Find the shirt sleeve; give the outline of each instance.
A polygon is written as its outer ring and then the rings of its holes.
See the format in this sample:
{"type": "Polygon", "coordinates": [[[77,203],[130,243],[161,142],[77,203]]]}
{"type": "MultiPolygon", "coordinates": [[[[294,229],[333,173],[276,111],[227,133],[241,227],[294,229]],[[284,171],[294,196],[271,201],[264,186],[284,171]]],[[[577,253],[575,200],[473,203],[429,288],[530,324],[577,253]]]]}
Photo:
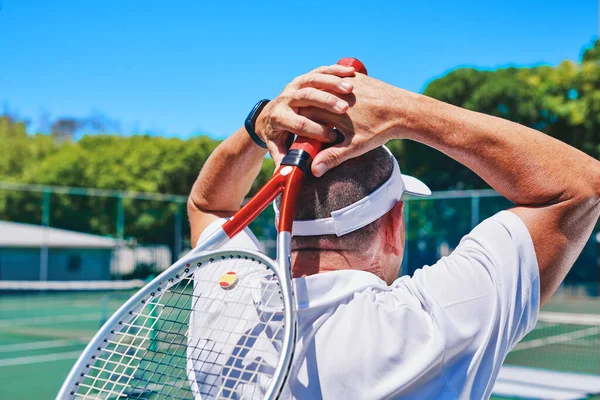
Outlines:
{"type": "MultiPolygon", "coordinates": [[[[259,241],[250,229],[247,227],[220,247],[220,249],[243,249],[264,252],[259,241]]],[[[225,218],[220,218],[208,225],[201,234],[196,246],[207,238],[225,223],[229,219],[225,218]]]]}
{"type": "MultiPolygon", "coordinates": [[[[443,369],[464,369],[465,377],[482,373],[493,379],[508,353],[535,325],[539,310],[539,271],[532,239],[525,225],[517,215],[509,211],[503,211],[484,221],[462,239],[459,245],[451,255],[443,258],[433,266],[426,266],[416,272],[411,280],[412,289],[433,320],[444,339],[444,352],[443,369]]],[[[461,388],[466,382],[447,382],[452,387],[461,388]]],[[[456,377],[462,374],[452,373],[456,377]]]]}

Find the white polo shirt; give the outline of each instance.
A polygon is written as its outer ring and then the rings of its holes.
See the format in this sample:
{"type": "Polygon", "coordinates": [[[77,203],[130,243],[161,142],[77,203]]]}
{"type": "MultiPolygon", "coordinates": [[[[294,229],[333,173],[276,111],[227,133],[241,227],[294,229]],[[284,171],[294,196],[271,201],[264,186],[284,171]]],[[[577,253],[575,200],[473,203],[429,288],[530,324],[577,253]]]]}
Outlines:
{"type": "MultiPolygon", "coordinates": [[[[539,308],[539,272],[532,240],[524,223],[513,212],[503,211],[484,221],[463,239],[451,255],[440,260],[434,265],[417,270],[412,277],[402,276],[390,286],[373,274],[356,270],[342,270],[293,279],[298,305],[298,338],[291,372],[281,399],[481,399],[489,397],[500,368],[507,354],[535,325],[539,308]]],[[[227,244],[227,248],[259,249],[258,241],[247,228],[227,244]]],[[[219,219],[203,232],[201,241],[225,221],[219,219]]]]}

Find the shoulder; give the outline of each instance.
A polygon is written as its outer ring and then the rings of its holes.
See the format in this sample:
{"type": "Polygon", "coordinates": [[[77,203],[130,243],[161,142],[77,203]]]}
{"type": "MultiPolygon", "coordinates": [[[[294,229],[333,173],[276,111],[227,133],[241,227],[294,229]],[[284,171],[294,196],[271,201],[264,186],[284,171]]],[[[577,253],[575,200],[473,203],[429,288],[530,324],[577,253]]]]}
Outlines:
{"type": "MultiPolygon", "coordinates": [[[[228,248],[245,249],[257,251],[262,251],[260,243],[256,237],[250,229],[247,226],[243,231],[239,233],[233,238],[226,242],[221,248],[226,249],[228,248]]],[[[207,238],[224,224],[229,218],[219,218],[208,225],[204,230],[200,236],[196,246],[207,238]]]]}
{"type": "Polygon", "coordinates": [[[463,238],[452,254],[439,260],[436,264],[424,268],[415,272],[411,283],[423,302],[430,302],[433,298],[442,307],[453,304],[479,299],[488,295],[494,298],[503,297],[511,297],[513,303],[517,294],[514,289],[518,285],[523,294],[529,297],[531,301],[536,302],[539,296],[539,272],[533,242],[525,225],[518,216],[509,211],[503,211],[484,221],[463,238]]]}
{"type": "Polygon", "coordinates": [[[515,213],[508,211],[503,211],[485,220],[464,237],[457,248],[456,253],[464,252],[468,254],[473,254],[473,251],[478,251],[486,254],[490,257],[489,261],[493,261],[502,263],[515,258],[523,260],[520,261],[535,261],[535,251],[532,239],[527,228],[521,219],[515,213]]]}

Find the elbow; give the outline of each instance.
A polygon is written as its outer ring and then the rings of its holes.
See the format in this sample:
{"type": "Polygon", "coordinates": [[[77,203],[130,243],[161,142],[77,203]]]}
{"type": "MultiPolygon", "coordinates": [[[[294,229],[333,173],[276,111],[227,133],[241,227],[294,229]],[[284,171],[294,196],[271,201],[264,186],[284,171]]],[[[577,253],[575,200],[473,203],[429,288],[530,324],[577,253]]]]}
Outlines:
{"type": "Polygon", "coordinates": [[[228,217],[233,215],[239,208],[234,209],[215,207],[215,202],[210,201],[200,194],[196,192],[192,192],[189,196],[187,202],[187,207],[188,215],[195,214],[210,214],[215,215],[221,217],[228,217]]]}
{"type": "Polygon", "coordinates": [[[600,206],[600,161],[593,160],[589,169],[583,174],[577,195],[573,196],[578,200],[585,203],[592,204],[596,206],[600,206]]]}
{"type": "Polygon", "coordinates": [[[566,198],[562,203],[572,211],[579,210],[575,212],[583,218],[588,218],[592,216],[597,220],[600,215],[600,162],[594,160],[581,176],[581,179],[573,181],[577,182],[570,190],[564,193],[566,198]]]}
{"type": "Polygon", "coordinates": [[[201,199],[193,193],[189,195],[187,202],[187,208],[188,214],[196,212],[204,212],[206,208],[205,205],[206,202],[201,199]]]}
{"type": "Polygon", "coordinates": [[[586,183],[581,191],[579,196],[577,196],[577,203],[581,205],[587,212],[589,216],[596,216],[596,220],[600,214],[600,162],[594,160],[590,173],[585,179],[586,183]]]}

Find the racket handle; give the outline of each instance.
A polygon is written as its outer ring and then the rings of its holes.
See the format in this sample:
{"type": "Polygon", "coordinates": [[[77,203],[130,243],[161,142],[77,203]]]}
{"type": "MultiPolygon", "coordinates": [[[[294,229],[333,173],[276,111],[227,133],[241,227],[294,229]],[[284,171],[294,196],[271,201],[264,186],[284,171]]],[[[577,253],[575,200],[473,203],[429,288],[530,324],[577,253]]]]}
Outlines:
{"type": "Polygon", "coordinates": [[[298,136],[290,148],[290,150],[302,150],[307,152],[313,160],[322,148],[323,143],[315,139],[308,138],[298,136]]]}
{"type": "MultiPolygon", "coordinates": [[[[315,139],[308,138],[304,137],[298,137],[292,145],[290,149],[305,150],[313,160],[322,148],[323,143],[315,139]]],[[[362,62],[357,59],[353,58],[343,58],[338,61],[338,65],[353,67],[357,73],[361,73],[367,75],[367,71],[365,66],[362,62]]]]}
{"type": "Polygon", "coordinates": [[[354,68],[356,72],[368,75],[367,70],[365,66],[362,62],[355,58],[343,58],[339,60],[337,64],[344,66],[352,67],[354,68]]]}

